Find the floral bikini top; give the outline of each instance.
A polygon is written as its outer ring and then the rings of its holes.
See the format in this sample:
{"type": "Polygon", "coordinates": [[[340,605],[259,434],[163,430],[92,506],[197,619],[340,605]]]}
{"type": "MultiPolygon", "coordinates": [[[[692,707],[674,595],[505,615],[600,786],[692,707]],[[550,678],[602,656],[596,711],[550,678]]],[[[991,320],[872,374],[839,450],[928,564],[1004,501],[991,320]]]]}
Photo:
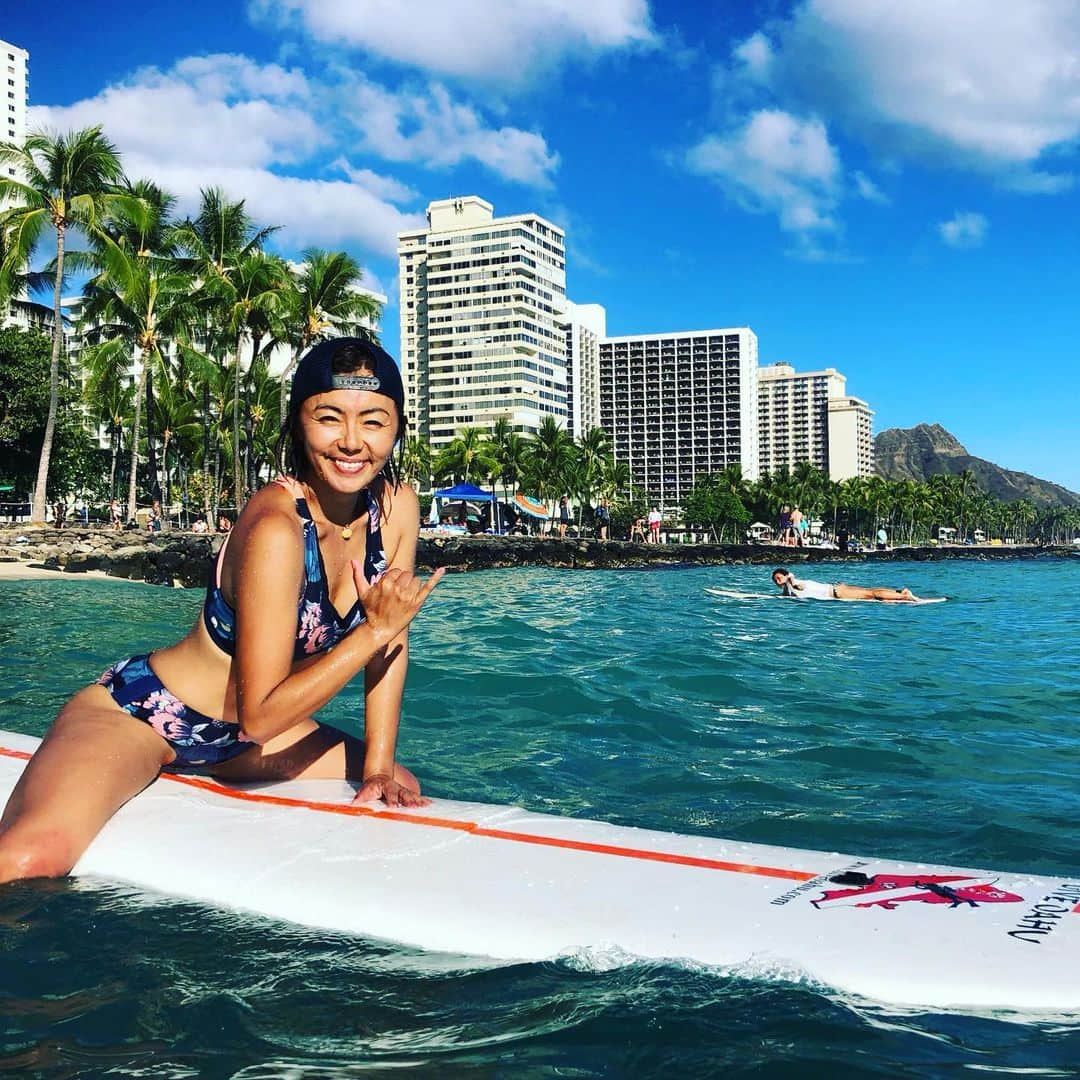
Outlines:
{"type": "MultiPolygon", "coordinates": [[[[332,604],[324,563],[318,541],[317,529],[298,482],[282,478],[279,482],[294,495],[297,512],[302,521],[305,577],[298,603],[298,619],[293,661],[330,650],[367,618],[362,605],[358,599],[343,617],[332,604]]],[[[203,610],[204,623],[210,637],[221,650],[232,657],[235,651],[235,613],[222,594],[220,584],[220,569],[225,547],[224,543],[211,573],[203,610]]],[[[379,504],[368,489],[366,496],[369,526],[363,570],[365,579],[372,585],[387,571],[388,565],[383,548],[379,504]]]]}

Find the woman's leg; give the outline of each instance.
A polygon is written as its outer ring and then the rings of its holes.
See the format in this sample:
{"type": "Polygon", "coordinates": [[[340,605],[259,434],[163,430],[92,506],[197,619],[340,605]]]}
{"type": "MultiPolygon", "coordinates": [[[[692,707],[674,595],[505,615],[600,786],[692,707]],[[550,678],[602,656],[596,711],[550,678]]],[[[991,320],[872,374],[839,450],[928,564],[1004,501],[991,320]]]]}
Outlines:
{"type": "MultiPolygon", "coordinates": [[[[296,725],[274,738],[208,770],[215,778],[239,781],[265,781],[303,779],[363,779],[364,741],[348,735],[330,726],[308,719],[296,725]]],[[[419,782],[410,770],[399,764],[395,764],[394,780],[411,791],[420,792],[419,782]]]]}
{"type": "Polygon", "coordinates": [[[165,741],[146,725],[118,708],[104,687],[94,685],[79,692],[63,708],[17,784],[0,819],[0,882],[33,877],[66,875],[113,813],[154,779],[161,767],[175,756],[165,741]]]}
{"type": "Polygon", "coordinates": [[[869,588],[838,584],[834,588],[834,593],[837,599],[849,599],[895,601],[911,601],[915,599],[914,595],[906,588],[900,590],[885,588],[869,588]]]}

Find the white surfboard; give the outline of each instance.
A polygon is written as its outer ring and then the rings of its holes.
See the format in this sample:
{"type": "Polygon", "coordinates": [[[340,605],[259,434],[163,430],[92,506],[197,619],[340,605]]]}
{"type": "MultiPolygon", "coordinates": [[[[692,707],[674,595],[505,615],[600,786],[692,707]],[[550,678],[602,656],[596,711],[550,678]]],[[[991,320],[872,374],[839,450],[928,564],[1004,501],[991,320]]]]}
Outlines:
{"type": "MultiPolygon", "coordinates": [[[[753,599],[807,600],[824,598],[805,596],[790,596],[781,592],[769,593],[761,593],[711,587],[706,587],[705,592],[718,598],[746,600],[753,599]]],[[[860,602],[894,604],[898,606],[915,606],[945,602],[948,597],[934,597],[909,600],[884,601],[858,598],[845,598],[839,602],[849,603],[860,602]]]]}
{"type": "MultiPolygon", "coordinates": [[[[707,965],[751,977],[803,979],[884,1002],[933,1008],[1030,1010],[1055,1016],[1080,1009],[1080,873],[1068,879],[900,862],[664,833],[527,812],[519,808],[437,800],[422,809],[390,810],[375,804],[352,805],[349,783],[326,781],[229,786],[204,778],[163,776],[116,814],[73,871],[228,908],[437,951],[510,961],[536,961],[582,954],[606,962],[643,958],[707,965]]],[[[38,740],[0,731],[0,799],[6,797],[38,740]]]]}

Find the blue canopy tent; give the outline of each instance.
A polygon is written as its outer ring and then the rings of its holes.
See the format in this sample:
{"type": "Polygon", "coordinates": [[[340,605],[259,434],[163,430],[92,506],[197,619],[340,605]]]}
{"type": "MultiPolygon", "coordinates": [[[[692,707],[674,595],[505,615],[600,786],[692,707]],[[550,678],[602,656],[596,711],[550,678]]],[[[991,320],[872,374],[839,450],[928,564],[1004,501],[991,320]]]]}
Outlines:
{"type": "Polygon", "coordinates": [[[495,496],[467,482],[463,482],[446,489],[435,491],[435,497],[442,499],[482,502],[489,502],[494,500],[495,496]]]}
{"type": "Polygon", "coordinates": [[[491,526],[493,530],[498,531],[498,526],[495,519],[497,502],[494,492],[488,493],[472,484],[465,482],[460,482],[449,488],[438,490],[434,493],[434,498],[453,501],[474,502],[491,502],[491,526]]]}

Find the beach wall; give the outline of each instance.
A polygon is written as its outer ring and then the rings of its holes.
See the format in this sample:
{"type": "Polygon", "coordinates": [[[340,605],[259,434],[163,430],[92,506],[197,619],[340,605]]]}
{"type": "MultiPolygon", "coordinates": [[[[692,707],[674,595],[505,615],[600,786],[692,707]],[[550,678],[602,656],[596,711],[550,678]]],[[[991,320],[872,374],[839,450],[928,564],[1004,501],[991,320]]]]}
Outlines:
{"type": "MultiPolygon", "coordinates": [[[[421,537],[418,545],[417,568],[426,573],[441,566],[457,572],[523,566],[544,566],[573,569],[618,569],[676,565],[755,564],[796,567],[811,563],[846,563],[959,559],[988,561],[1068,554],[1066,549],[1035,546],[971,546],[899,547],[888,551],[845,554],[829,549],[777,547],[768,545],[650,544],[585,539],[556,539],[521,537],[421,537]]],[[[74,573],[99,572],[115,577],[181,587],[203,587],[223,537],[177,532],[149,534],[95,529],[53,529],[3,525],[0,529],[0,561],[74,573]]]]}

